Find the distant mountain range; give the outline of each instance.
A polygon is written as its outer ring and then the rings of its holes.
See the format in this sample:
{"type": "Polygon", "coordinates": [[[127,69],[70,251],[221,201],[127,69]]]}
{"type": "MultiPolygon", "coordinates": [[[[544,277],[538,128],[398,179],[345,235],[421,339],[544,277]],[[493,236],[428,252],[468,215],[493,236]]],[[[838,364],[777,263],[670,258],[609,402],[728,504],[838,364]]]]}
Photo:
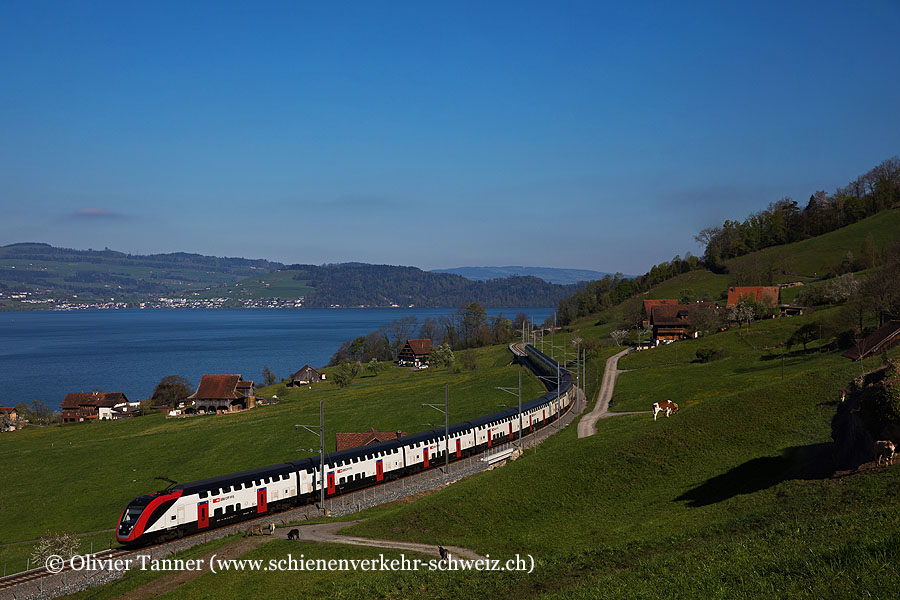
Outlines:
{"type": "Polygon", "coordinates": [[[517,266],[506,266],[500,267],[488,266],[482,267],[468,266],[463,267],[444,269],[435,269],[430,272],[437,273],[455,274],[476,281],[485,281],[516,276],[533,276],[548,282],[563,285],[575,284],[584,281],[592,281],[601,279],[605,276],[614,274],[591,270],[541,267],[517,266]]]}
{"type": "Polygon", "coordinates": [[[557,284],[535,276],[505,273],[481,281],[450,273],[428,272],[412,267],[352,263],[319,265],[284,265],[273,261],[214,257],[183,253],[136,255],[109,250],[80,250],[54,247],[43,243],[19,243],[0,247],[0,311],[39,308],[193,307],[375,307],[404,306],[454,308],[476,301],[487,307],[504,308],[527,308],[552,306],[578,289],[574,284],[557,284]]]}

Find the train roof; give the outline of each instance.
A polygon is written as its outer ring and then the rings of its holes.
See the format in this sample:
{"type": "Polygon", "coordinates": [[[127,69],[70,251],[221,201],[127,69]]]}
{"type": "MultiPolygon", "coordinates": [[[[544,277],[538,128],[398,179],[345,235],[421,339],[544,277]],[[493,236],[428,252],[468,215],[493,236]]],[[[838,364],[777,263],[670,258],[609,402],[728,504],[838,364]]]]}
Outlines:
{"type": "Polygon", "coordinates": [[[293,471],[294,467],[288,463],[284,463],[228,474],[206,479],[176,485],[171,488],[173,490],[183,490],[186,495],[197,491],[226,486],[248,481],[259,480],[269,477],[279,476],[293,471]]]}

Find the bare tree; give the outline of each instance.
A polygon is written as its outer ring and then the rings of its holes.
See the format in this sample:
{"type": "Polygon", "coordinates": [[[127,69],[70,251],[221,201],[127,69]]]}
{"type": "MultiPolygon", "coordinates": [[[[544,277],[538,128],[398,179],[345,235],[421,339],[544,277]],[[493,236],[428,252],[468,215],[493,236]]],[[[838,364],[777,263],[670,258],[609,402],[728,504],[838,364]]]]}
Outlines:
{"type": "Polygon", "coordinates": [[[400,350],[415,330],[418,320],[416,316],[407,316],[400,319],[396,319],[386,326],[386,331],[390,337],[392,355],[395,359],[400,350]]]}
{"type": "Polygon", "coordinates": [[[610,333],[610,337],[613,339],[617,346],[620,346],[622,341],[628,336],[628,330],[615,330],[610,333]]]}

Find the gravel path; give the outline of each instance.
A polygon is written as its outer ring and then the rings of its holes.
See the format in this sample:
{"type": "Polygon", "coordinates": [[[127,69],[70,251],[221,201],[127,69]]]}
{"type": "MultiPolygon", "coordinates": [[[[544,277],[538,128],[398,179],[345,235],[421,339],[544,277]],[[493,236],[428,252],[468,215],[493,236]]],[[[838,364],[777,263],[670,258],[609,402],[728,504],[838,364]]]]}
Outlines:
{"type": "MultiPolygon", "coordinates": [[[[348,521],[306,525],[294,527],[281,527],[277,529],[273,537],[287,539],[289,532],[295,529],[299,532],[299,540],[304,541],[323,542],[364,546],[410,551],[439,556],[438,546],[431,544],[426,544],[359,537],[339,534],[339,530],[357,523],[359,521],[348,521]]],[[[453,546],[444,546],[453,556],[477,560],[484,558],[469,549],[453,546]]]]}
{"type": "Polygon", "coordinates": [[[608,358],[606,362],[604,373],[594,410],[583,417],[578,424],[577,438],[589,437],[596,433],[596,424],[599,419],[622,415],[641,414],[648,411],[622,412],[609,412],[608,408],[618,375],[626,371],[618,370],[617,365],[619,359],[630,351],[630,347],[608,358]]]}

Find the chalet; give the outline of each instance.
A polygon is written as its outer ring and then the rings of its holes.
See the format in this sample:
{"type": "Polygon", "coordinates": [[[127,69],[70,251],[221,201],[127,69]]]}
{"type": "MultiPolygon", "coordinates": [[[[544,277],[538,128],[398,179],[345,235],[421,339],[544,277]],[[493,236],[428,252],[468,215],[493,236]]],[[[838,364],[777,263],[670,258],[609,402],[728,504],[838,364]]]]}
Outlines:
{"type": "Polygon", "coordinates": [[[655,306],[670,305],[677,305],[679,300],[671,299],[652,299],[648,300],[644,300],[642,306],[640,327],[645,328],[649,327],[652,310],[655,306]]]}
{"type": "Polygon", "coordinates": [[[842,355],[857,361],[883,352],[900,344],[900,321],[891,321],[880,328],[859,342],[852,348],[842,355]]]}
{"type": "Polygon", "coordinates": [[[780,287],[776,286],[740,286],[736,287],[729,287],[727,299],[726,308],[730,308],[737,304],[741,300],[747,298],[763,304],[771,308],[775,308],[779,302],[780,287]]]}
{"type": "Polygon", "coordinates": [[[402,366],[410,366],[419,367],[427,363],[432,349],[432,340],[428,338],[424,339],[408,339],[398,355],[398,364],[402,366]]]}
{"type": "Polygon", "coordinates": [[[653,337],[657,343],[685,339],[696,336],[691,333],[691,329],[689,305],[667,304],[652,307],[650,318],[650,325],[653,337]]]}
{"type": "Polygon", "coordinates": [[[227,413],[252,408],[255,404],[255,397],[253,393],[253,381],[244,380],[240,374],[204,374],[196,392],[187,398],[200,413],[227,413]]]}
{"type": "Polygon", "coordinates": [[[130,403],[124,393],[107,393],[95,391],[88,393],[70,393],[66,395],[61,405],[63,422],[77,422],[93,420],[107,420],[112,419],[112,409],[117,406],[137,405],[134,403],[130,403]]]}
{"type": "Polygon", "coordinates": [[[699,308],[706,309],[718,309],[714,302],[696,302],[689,304],[668,304],[658,305],[652,308],[650,316],[650,326],[652,330],[652,336],[656,343],[694,338],[698,336],[691,323],[691,312],[699,308]]]}
{"type": "Polygon", "coordinates": [[[406,432],[397,431],[395,432],[380,432],[371,427],[368,431],[357,433],[336,433],[336,450],[338,451],[377,443],[385,441],[397,439],[406,435],[406,432]]]}
{"type": "Polygon", "coordinates": [[[315,382],[324,381],[327,375],[323,372],[319,372],[307,364],[295,373],[291,374],[291,379],[290,386],[295,386],[304,385],[315,382]]]}

